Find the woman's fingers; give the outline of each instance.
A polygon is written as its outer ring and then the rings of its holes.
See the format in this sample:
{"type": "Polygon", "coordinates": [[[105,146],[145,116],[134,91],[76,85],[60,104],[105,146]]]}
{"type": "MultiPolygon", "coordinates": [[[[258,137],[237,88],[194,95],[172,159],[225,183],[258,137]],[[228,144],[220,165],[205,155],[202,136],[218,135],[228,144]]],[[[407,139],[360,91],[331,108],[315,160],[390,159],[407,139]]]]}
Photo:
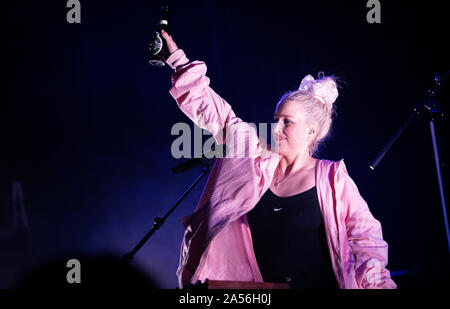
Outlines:
{"type": "MultiPolygon", "coordinates": [[[[165,41],[167,45],[168,49],[171,54],[178,49],[178,48],[171,35],[170,35],[166,32],[163,30],[162,29],[161,34],[165,41]]],[[[149,44],[149,50],[152,51],[152,49],[153,45],[151,41],[149,44]]]]}
{"type": "Polygon", "coordinates": [[[171,35],[168,34],[165,30],[161,30],[161,33],[163,37],[166,41],[173,40],[171,36],[171,35]]]}
{"type": "Polygon", "coordinates": [[[161,29],[161,34],[166,42],[167,44],[168,49],[170,53],[172,53],[178,49],[178,48],[171,35],[169,35],[166,31],[162,30],[161,29]]]}

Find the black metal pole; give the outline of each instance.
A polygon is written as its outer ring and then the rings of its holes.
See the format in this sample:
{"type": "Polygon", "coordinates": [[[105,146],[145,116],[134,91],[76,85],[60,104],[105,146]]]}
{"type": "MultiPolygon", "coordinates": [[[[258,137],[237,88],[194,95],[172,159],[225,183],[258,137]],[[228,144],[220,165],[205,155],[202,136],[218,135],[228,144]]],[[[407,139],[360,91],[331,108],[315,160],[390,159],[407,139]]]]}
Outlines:
{"type": "Polygon", "coordinates": [[[441,174],[440,163],[436,139],[434,123],[433,119],[432,117],[429,123],[430,125],[430,131],[432,139],[433,148],[436,168],[439,189],[442,208],[444,220],[444,224],[446,232],[448,251],[450,256],[450,236],[448,220],[444,192],[442,178],[441,174]]]}
{"type": "Polygon", "coordinates": [[[429,123],[436,169],[441,202],[444,222],[446,233],[448,252],[450,256],[450,234],[446,206],[445,197],[441,173],[440,162],[436,136],[434,122],[435,114],[442,118],[444,114],[440,111],[438,102],[435,98],[437,95],[441,82],[445,80],[449,74],[448,71],[442,80],[439,76],[435,76],[435,84],[427,93],[427,101],[419,107],[414,108],[413,112],[405,123],[400,128],[377,156],[375,160],[370,164],[370,167],[373,171],[383,158],[387,151],[407,126],[415,117],[420,111],[423,108],[429,111],[430,118],[429,123]]]}
{"type": "Polygon", "coordinates": [[[414,108],[409,117],[397,131],[388,143],[380,152],[370,165],[369,167],[373,170],[374,170],[384,157],[386,153],[388,150],[397,139],[404,130],[415,117],[419,114],[420,110],[423,106],[422,104],[421,106],[417,107],[414,108]]]}
{"type": "Polygon", "coordinates": [[[202,171],[202,172],[194,182],[182,195],[177,201],[174,205],[166,214],[163,218],[156,217],[153,222],[154,224],[151,229],[142,239],[135,247],[133,250],[126,254],[122,256],[122,261],[126,263],[126,264],[130,264],[134,256],[137,252],[155,232],[163,225],[165,221],[168,217],[177,207],[181,202],[205,175],[209,172],[210,166],[205,166],[202,171]]]}

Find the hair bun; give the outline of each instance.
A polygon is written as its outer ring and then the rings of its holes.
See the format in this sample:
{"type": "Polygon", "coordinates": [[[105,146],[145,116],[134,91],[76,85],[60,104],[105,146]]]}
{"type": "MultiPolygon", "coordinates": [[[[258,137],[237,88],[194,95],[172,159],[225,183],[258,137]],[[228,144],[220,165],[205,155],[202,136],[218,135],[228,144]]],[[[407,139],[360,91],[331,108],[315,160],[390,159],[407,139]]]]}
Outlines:
{"type": "Polygon", "coordinates": [[[320,101],[325,104],[331,107],[337,98],[338,94],[337,85],[333,77],[329,76],[323,76],[323,72],[319,72],[319,80],[316,80],[310,75],[305,76],[300,85],[299,90],[309,91],[315,97],[320,101]]]}

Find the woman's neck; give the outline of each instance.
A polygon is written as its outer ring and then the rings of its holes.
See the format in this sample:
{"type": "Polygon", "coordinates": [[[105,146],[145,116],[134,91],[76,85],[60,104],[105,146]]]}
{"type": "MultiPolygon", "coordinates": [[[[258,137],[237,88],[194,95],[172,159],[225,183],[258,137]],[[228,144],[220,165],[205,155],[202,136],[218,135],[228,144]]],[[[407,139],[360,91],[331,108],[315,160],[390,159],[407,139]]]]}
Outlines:
{"type": "Polygon", "coordinates": [[[279,172],[284,175],[294,173],[300,170],[304,169],[313,168],[315,165],[317,160],[308,153],[298,154],[291,156],[282,155],[278,166],[279,172]]]}

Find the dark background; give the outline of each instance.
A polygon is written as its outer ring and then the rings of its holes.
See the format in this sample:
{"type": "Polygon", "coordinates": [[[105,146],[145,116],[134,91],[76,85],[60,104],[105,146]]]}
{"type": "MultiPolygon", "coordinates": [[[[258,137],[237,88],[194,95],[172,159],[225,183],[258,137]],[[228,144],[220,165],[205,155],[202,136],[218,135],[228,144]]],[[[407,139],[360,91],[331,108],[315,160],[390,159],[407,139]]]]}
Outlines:
{"type": "MultiPolygon", "coordinates": [[[[2,5],[6,34],[2,39],[3,59],[2,124],[0,184],[0,288],[20,286],[24,279],[35,274],[35,284],[65,285],[65,262],[74,257],[92,265],[104,265],[103,273],[114,273],[116,259],[132,249],[151,227],[154,217],[163,215],[201,172],[198,168],[177,176],[171,173],[171,167],[181,162],[171,156],[171,127],[178,122],[189,122],[169,94],[171,68],[150,67],[148,45],[159,16],[161,1],[121,1],[91,0],[81,2],[81,24],[68,24],[66,20],[66,1],[9,1],[2,5]],[[14,179],[22,184],[29,223],[29,228],[13,229],[11,219],[11,187],[14,179]],[[53,278],[41,270],[49,265],[63,274],[53,278]],[[114,262],[96,264],[100,257],[114,262]]],[[[318,71],[337,75],[341,81],[340,95],[336,103],[338,115],[331,136],[320,156],[332,160],[344,158],[349,171],[375,217],[382,223],[384,238],[389,244],[389,265],[399,288],[448,286],[448,252],[427,115],[423,114],[406,129],[374,172],[367,167],[432,86],[434,76],[448,71],[448,17],[442,1],[381,1],[381,24],[367,24],[367,1],[206,1],[169,1],[171,34],[190,59],[206,61],[212,88],[229,102],[239,117],[248,122],[271,122],[276,102],[286,90],[296,89],[305,74],[317,75],[318,71]]],[[[192,212],[205,183],[205,178],[134,258],[133,267],[160,288],[177,288],[176,270],[183,231],[179,218],[192,212]]],[[[436,123],[439,136],[444,187],[448,187],[448,139],[445,121],[436,123]]],[[[446,81],[438,98],[443,111],[448,111],[448,85],[446,81]]],[[[121,279],[112,275],[110,283],[121,279]]]]}

